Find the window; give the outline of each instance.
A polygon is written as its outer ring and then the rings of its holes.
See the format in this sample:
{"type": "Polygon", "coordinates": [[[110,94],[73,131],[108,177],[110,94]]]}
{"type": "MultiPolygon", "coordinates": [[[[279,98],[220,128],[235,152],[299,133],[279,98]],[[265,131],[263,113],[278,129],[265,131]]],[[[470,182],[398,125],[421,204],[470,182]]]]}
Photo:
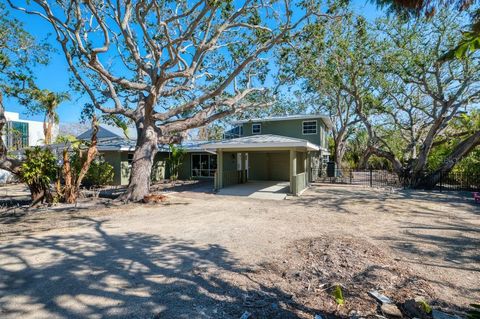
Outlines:
{"type": "Polygon", "coordinates": [[[252,124],[252,134],[261,134],[261,124],[259,123],[256,123],[252,124]]]}
{"type": "Polygon", "coordinates": [[[224,135],[224,139],[229,139],[241,137],[243,134],[243,126],[239,126],[235,127],[230,130],[225,132],[224,135]]]}
{"type": "Polygon", "coordinates": [[[128,166],[131,167],[133,162],[134,153],[128,153],[127,156],[128,166]]]}
{"type": "Polygon", "coordinates": [[[192,154],[192,177],[213,177],[217,168],[217,160],[216,155],[204,154],[192,154]]]}
{"type": "Polygon", "coordinates": [[[28,123],[15,121],[11,121],[7,123],[7,136],[6,143],[8,147],[12,150],[19,150],[29,146],[29,130],[28,123]]]}
{"type": "Polygon", "coordinates": [[[303,135],[317,134],[317,121],[303,121],[303,135]]]}

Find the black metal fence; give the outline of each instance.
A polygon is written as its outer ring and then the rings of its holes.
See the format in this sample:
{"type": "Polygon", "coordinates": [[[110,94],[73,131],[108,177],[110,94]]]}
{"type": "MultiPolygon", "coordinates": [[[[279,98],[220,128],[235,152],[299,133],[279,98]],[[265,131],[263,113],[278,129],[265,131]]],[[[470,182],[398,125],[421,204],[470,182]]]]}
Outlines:
{"type": "Polygon", "coordinates": [[[457,171],[446,174],[441,174],[438,182],[435,187],[436,189],[443,190],[470,191],[480,191],[480,174],[478,174],[467,172],[460,172],[457,171]]]}
{"type": "MultiPolygon", "coordinates": [[[[312,176],[314,181],[327,183],[344,184],[361,185],[371,187],[382,187],[409,188],[412,184],[407,180],[400,180],[396,173],[386,170],[362,170],[340,169],[330,170],[328,176],[326,170],[312,170],[312,176]]],[[[480,191],[480,174],[473,174],[465,172],[451,172],[447,174],[441,174],[439,179],[434,188],[441,191],[445,190],[464,191],[480,191]]]]}

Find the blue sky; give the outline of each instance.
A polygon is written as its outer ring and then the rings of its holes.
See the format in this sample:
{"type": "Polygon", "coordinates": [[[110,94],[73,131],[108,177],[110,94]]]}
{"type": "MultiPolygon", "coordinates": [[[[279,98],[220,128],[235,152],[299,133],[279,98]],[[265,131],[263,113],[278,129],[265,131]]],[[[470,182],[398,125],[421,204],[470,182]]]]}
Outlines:
{"type": "MultiPolygon", "coordinates": [[[[41,88],[56,92],[69,92],[69,74],[67,64],[63,55],[52,34],[52,30],[49,24],[40,18],[25,15],[21,13],[10,10],[11,15],[22,21],[26,30],[39,39],[44,39],[50,34],[49,40],[54,46],[58,52],[52,55],[50,65],[38,67],[35,71],[37,79],[37,85],[41,88]]],[[[73,95],[71,100],[61,104],[58,110],[61,122],[78,122],[82,107],[85,103],[89,102],[89,98],[85,96],[81,97],[73,95]]],[[[352,5],[356,13],[364,15],[368,20],[373,20],[382,14],[375,6],[364,0],[353,0],[352,5]]],[[[43,115],[30,115],[25,113],[25,108],[21,106],[14,99],[5,99],[6,111],[20,112],[23,119],[43,120],[43,115]]]]}

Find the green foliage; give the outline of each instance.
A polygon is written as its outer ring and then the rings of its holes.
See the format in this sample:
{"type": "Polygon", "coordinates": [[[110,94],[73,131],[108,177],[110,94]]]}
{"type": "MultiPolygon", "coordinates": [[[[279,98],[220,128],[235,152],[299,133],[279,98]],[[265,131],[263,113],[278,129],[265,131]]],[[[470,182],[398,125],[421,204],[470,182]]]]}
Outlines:
{"type": "MultiPolygon", "coordinates": [[[[107,185],[113,183],[114,174],[114,170],[113,166],[100,157],[97,157],[90,165],[86,175],[82,181],[82,185],[87,187],[107,185]]],[[[71,156],[70,161],[72,172],[72,176],[75,181],[81,170],[83,164],[86,159],[86,152],[81,152],[83,151],[78,147],[73,149],[73,153],[71,156]]]]}
{"type": "Polygon", "coordinates": [[[345,301],[343,294],[342,289],[340,285],[336,285],[334,288],[333,293],[332,293],[336,303],[339,305],[344,305],[345,301]]]}
{"type": "Polygon", "coordinates": [[[17,97],[22,104],[27,104],[31,102],[30,88],[35,87],[34,82],[33,67],[37,65],[46,65],[49,61],[49,55],[53,50],[51,46],[47,43],[38,42],[33,36],[26,32],[22,23],[16,19],[12,18],[4,3],[0,3],[0,87],[6,95],[17,97]]]}
{"type": "Polygon", "coordinates": [[[70,95],[65,92],[56,93],[45,89],[41,90],[37,88],[35,88],[30,91],[30,94],[34,100],[33,104],[29,105],[29,111],[34,114],[45,114],[47,118],[52,118],[53,122],[58,123],[59,121],[58,115],[56,111],[57,107],[62,103],[70,99],[70,95]]]}
{"type": "MultiPolygon", "coordinates": [[[[388,11],[396,13],[403,19],[409,19],[423,15],[430,17],[434,15],[446,7],[448,11],[463,11],[469,8],[476,1],[466,0],[436,1],[425,1],[419,0],[415,1],[405,0],[373,0],[381,7],[386,7],[388,11]]],[[[480,9],[476,9],[472,15],[472,22],[470,26],[470,30],[463,32],[462,40],[461,38],[457,45],[447,51],[440,59],[441,60],[463,59],[469,54],[480,49],[480,9]]]]}
{"type": "Polygon", "coordinates": [[[101,118],[104,123],[113,125],[121,129],[125,137],[125,138],[129,139],[128,132],[128,127],[131,121],[127,118],[114,114],[106,114],[101,116],[101,118]]]}
{"type": "Polygon", "coordinates": [[[100,186],[112,184],[114,177],[114,169],[112,165],[105,161],[101,158],[96,158],[90,165],[89,169],[82,182],[83,185],[89,187],[96,186],[100,186]]]}
{"type": "MultiPolygon", "coordinates": [[[[462,114],[453,120],[448,126],[444,135],[437,138],[437,144],[429,155],[428,160],[427,168],[429,171],[433,171],[439,168],[457,145],[464,139],[477,130],[480,130],[480,111],[474,111],[469,114],[462,114]]],[[[477,146],[470,154],[459,161],[454,168],[452,172],[461,172],[467,176],[480,176],[480,146],[477,146]]]]}
{"type": "Polygon", "coordinates": [[[417,300],[417,304],[422,308],[425,313],[430,314],[432,312],[432,308],[431,307],[427,302],[423,300],[419,300],[418,302],[417,300]]]}
{"type": "Polygon", "coordinates": [[[48,189],[50,184],[56,177],[57,171],[58,169],[56,159],[51,150],[47,148],[35,147],[25,150],[25,159],[21,166],[20,175],[21,180],[28,185],[37,185],[44,189],[48,189]]]}
{"type": "Polygon", "coordinates": [[[465,32],[463,37],[459,44],[454,48],[446,52],[441,58],[441,60],[448,60],[456,58],[457,59],[461,59],[465,58],[468,54],[480,49],[480,34],[476,32],[465,32]]]}
{"type": "Polygon", "coordinates": [[[170,153],[167,162],[170,168],[170,179],[174,181],[178,179],[178,175],[180,166],[181,166],[186,153],[184,149],[173,144],[170,144],[169,147],[170,153]]]}

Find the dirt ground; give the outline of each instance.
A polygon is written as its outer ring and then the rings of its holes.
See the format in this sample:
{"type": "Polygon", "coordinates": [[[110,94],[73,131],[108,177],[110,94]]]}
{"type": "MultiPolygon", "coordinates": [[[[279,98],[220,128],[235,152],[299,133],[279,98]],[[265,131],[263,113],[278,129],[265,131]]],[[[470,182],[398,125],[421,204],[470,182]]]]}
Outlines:
{"type": "Polygon", "coordinates": [[[328,316],[370,317],[377,311],[375,301],[367,295],[367,290],[377,289],[399,304],[409,298],[422,297],[434,306],[454,312],[459,311],[480,300],[480,205],[475,205],[469,194],[380,190],[358,187],[318,184],[306,191],[301,197],[275,201],[216,195],[202,192],[206,187],[169,193],[166,203],[142,205],[136,204],[122,205],[111,200],[99,204],[92,200],[85,200],[81,205],[26,212],[19,208],[5,208],[0,214],[0,318],[240,318],[245,311],[252,313],[249,318],[312,318],[318,313],[328,316]],[[330,290],[339,283],[345,294],[345,305],[337,306],[330,290]]]}

